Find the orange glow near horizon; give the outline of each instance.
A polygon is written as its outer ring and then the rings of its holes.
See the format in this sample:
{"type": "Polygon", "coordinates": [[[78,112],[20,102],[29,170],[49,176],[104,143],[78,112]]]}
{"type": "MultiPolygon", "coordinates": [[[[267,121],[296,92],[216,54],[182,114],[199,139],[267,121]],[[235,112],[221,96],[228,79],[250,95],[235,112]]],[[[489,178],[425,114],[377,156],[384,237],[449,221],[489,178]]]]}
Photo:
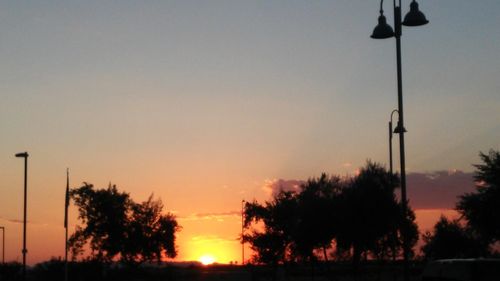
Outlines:
{"type": "MultiPolygon", "coordinates": [[[[237,238],[240,230],[239,218],[235,216],[231,216],[220,219],[214,219],[186,220],[181,218],[179,222],[184,228],[179,232],[178,241],[179,256],[174,260],[181,261],[198,261],[204,264],[219,263],[223,264],[234,263],[241,264],[241,244],[237,238]]],[[[64,238],[62,224],[56,225],[49,223],[39,223],[35,221],[28,225],[29,234],[28,238],[30,253],[27,260],[30,265],[47,260],[52,256],[57,257],[62,255],[64,248],[61,242],[64,238]]],[[[22,224],[0,218],[0,224],[7,227],[6,243],[6,261],[20,261],[21,236],[22,224]]],[[[458,218],[458,214],[455,210],[445,209],[416,209],[415,213],[420,232],[432,231],[434,225],[442,215],[450,219],[458,218]]],[[[248,244],[245,244],[245,261],[249,259],[252,254],[248,244]]],[[[417,246],[417,250],[423,244],[421,240],[417,246]]],[[[74,230],[74,224],[69,229],[74,230]]]]}
{"type": "Polygon", "coordinates": [[[212,264],[216,262],[216,258],[209,254],[208,254],[201,256],[199,259],[200,262],[204,265],[208,265],[212,264]]]}

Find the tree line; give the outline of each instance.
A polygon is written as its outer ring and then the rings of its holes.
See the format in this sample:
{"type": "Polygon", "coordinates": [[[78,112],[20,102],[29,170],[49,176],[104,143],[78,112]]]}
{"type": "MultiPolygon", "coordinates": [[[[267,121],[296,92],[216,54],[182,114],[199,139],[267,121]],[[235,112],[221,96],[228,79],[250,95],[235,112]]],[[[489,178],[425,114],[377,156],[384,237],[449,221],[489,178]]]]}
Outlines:
{"type": "Polygon", "coordinates": [[[335,258],[342,260],[350,258],[356,264],[364,257],[375,257],[381,259],[394,258],[400,255],[403,249],[403,235],[407,235],[410,245],[413,246],[418,240],[418,227],[415,221],[415,214],[409,207],[404,215],[395,191],[400,183],[398,177],[387,172],[383,166],[369,161],[355,177],[344,178],[323,174],[317,178],[311,178],[301,185],[299,191],[281,191],[269,201],[261,204],[256,201],[245,203],[244,222],[247,232],[242,239],[249,244],[254,253],[253,262],[276,265],[287,262],[314,261],[321,258],[327,262],[332,251],[335,258]]]}
{"type": "MultiPolygon", "coordinates": [[[[281,190],[269,201],[262,203],[255,201],[246,203],[244,210],[244,225],[246,232],[242,237],[242,241],[249,243],[254,253],[252,259],[256,263],[276,265],[288,262],[324,260],[328,261],[330,257],[340,260],[351,260],[355,266],[363,259],[395,260],[403,254],[403,236],[407,237],[410,248],[410,257],[416,257],[415,246],[419,238],[419,232],[414,211],[409,207],[404,215],[400,201],[396,195],[400,180],[397,175],[389,173],[382,165],[368,161],[356,176],[345,178],[323,174],[316,178],[311,178],[301,185],[298,191],[281,190]]],[[[453,220],[442,217],[436,224],[433,231],[424,233],[422,252],[424,259],[485,257],[497,254],[494,245],[500,241],[500,155],[498,151],[491,151],[487,154],[479,153],[483,164],[473,165],[476,169],[475,174],[476,192],[461,195],[456,205],[460,218],[453,220]]]]}

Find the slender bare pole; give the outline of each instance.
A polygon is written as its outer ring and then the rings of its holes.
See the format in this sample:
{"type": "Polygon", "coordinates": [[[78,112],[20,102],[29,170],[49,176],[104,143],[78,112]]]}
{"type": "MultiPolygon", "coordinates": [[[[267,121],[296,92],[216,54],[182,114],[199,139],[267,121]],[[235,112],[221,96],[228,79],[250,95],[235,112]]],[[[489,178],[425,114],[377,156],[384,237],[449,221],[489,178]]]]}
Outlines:
{"type": "Polygon", "coordinates": [[[0,227],[1,230],[2,228],[2,235],[3,233],[2,242],[2,263],[5,264],[5,227],[0,227]]]}
{"type": "Polygon", "coordinates": [[[27,252],[26,243],[26,233],[27,211],[27,184],[28,156],[29,156],[27,152],[22,152],[24,153],[18,153],[14,156],[21,158],[24,158],[24,190],[24,205],[23,226],[23,250],[22,248],[23,260],[22,275],[23,280],[26,280],[26,256],[27,252]]]}
{"type": "Polygon", "coordinates": [[[69,198],[69,169],[67,169],[67,182],[65,196],[65,215],[64,219],[65,235],[65,263],[64,280],[67,281],[68,279],[68,218],[69,198]]]}
{"type": "Polygon", "coordinates": [[[242,218],[242,230],[241,228],[242,234],[241,233],[242,237],[242,265],[246,264],[245,263],[244,256],[244,242],[243,238],[244,232],[244,206],[245,200],[242,200],[242,209],[241,214],[242,218]]]}

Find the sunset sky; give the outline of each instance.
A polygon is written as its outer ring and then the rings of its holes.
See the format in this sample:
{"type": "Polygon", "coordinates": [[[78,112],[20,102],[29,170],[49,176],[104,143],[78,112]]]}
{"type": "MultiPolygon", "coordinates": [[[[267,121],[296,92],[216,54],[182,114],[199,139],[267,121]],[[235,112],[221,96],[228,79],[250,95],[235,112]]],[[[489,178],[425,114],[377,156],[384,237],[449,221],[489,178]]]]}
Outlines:
{"type": "MultiPolygon", "coordinates": [[[[241,229],[241,199],[267,201],[276,186],[325,173],[351,175],[369,159],[386,164],[388,160],[387,125],[391,111],[397,106],[395,39],[373,40],[370,35],[377,22],[379,1],[353,0],[270,0],[55,1],[3,1],[0,5],[0,224],[6,227],[6,259],[21,261],[23,162],[13,154],[24,151],[29,152],[28,207],[28,264],[64,255],[63,209],[66,168],[70,168],[71,186],[78,187],[85,181],[104,189],[111,181],[137,201],[146,200],[151,193],[162,199],[167,210],[175,214],[183,228],[178,235],[179,260],[198,260],[204,255],[212,255],[218,262],[241,261],[241,249],[237,239],[241,229]]],[[[430,21],[427,26],[403,29],[402,48],[406,138],[410,204],[416,209],[422,228],[428,228],[442,212],[451,216],[455,195],[472,190],[471,164],[479,162],[478,152],[500,148],[500,1],[420,0],[420,7],[430,21]]],[[[392,22],[392,1],[385,1],[387,21],[392,22]]],[[[70,226],[74,230],[77,210],[72,208],[70,226]]],[[[407,12],[410,1],[403,1],[403,13],[407,12]]]]}

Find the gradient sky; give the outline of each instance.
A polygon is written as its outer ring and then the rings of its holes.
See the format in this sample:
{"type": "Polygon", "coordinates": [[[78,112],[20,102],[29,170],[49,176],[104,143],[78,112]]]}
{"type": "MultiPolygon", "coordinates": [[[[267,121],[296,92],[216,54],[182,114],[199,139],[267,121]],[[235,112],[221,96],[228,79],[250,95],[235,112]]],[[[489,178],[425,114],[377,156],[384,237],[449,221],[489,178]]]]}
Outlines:
{"type": "MultiPolygon", "coordinates": [[[[387,163],[387,124],[390,113],[396,106],[395,40],[374,40],[369,37],[377,22],[379,2],[362,0],[290,0],[284,1],[254,0],[88,1],[4,1],[0,5],[0,223],[7,226],[7,260],[21,260],[21,225],[11,222],[22,218],[22,161],[13,155],[24,150],[29,152],[29,198],[28,261],[32,263],[63,254],[63,210],[66,167],[70,168],[72,186],[76,187],[85,181],[104,188],[111,181],[138,201],[145,200],[152,193],[162,198],[167,210],[175,212],[184,228],[179,234],[180,260],[197,259],[204,253],[215,255],[221,261],[240,260],[237,238],[240,227],[239,213],[241,200],[269,199],[264,187],[277,179],[300,180],[325,172],[343,175],[352,173],[368,159],[387,163]]],[[[402,47],[408,172],[422,173],[453,170],[472,171],[471,164],[479,161],[477,152],[500,148],[500,30],[500,1],[420,0],[420,7],[430,21],[428,26],[403,29],[402,47]]],[[[391,23],[392,13],[389,0],[384,7],[391,23]]],[[[403,14],[408,10],[409,1],[403,1],[403,14]]]]}

